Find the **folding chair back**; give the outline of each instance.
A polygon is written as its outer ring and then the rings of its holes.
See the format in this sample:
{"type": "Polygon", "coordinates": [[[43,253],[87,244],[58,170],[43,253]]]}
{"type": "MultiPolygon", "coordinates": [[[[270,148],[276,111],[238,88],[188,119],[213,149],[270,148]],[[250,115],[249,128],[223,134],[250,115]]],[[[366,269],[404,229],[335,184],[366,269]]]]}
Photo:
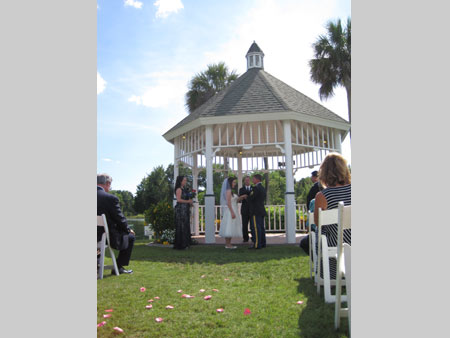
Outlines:
{"type": "Polygon", "coordinates": [[[311,238],[316,235],[311,230],[311,226],[314,221],[314,213],[309,211],[308,212],[307,216],[308,222],[308,234],[309,248],[309,252],[310,260],[309,258],[310,275],[311,279],[313,276],[313,272],[315,276],[316,268],[315,249],[313,250],[312,246],[314,245],[315,247],[315,239],[311,238]],[[310,261],[312,257],[313,261],[310,261]]]}
{"type": "MultiPolygon", "coordinates": [[[[331,258],[336,258],[337,247],[328,247],[326,236],[322,234],[322,227],[324,226],[338,223],[338,209],[323,210],[319,207],[318,214],[318,222],[317,226],[318,236],[317,267],[316,269],[315,280],[317,287],[317,293],[320,294],[320,289],[323,284],[324,290],[325,302],[330,303],[335,302],[336,296],[331,294],[331,286],[336,285],[336,279],[331,280],[329,260],[331,258]],[[323,279],[321,276],[321,261],[323,266],[323,279]]],[[[346,302],[346,295],[342,296],[342,300],[346,302]]]]}
{"type": "Polygon", "coordinates": [[[100,249],[100,254],[99,275],[99,279],[103,279],[104,269],[114,269],[116,275],[119,275],[117,264],[114,253],[110,245],[109,231],[105,214],[101,214],[103,215],[97,216],[97,227],[104,227],[104,232],[101,239],[97,244],[97,249],[100,249]],[[109,265],[105,266],[104,264],[105,254],[106,248],[108,248],[110,252],[111,260],[112,258],[113,265],[109,265]]]}
{"type": "Polygon", "coordinates": [[[339,202],[338,207],[338,227],[337,250],[337,260],[336,283],[336,293],[335,316],[335,328],[338,329],[340,325],[340,318],[344,316],[348,316],[348,308],[342,308],[341,300],[342,292],[342,277],[345,276],[346,282],[347,298],[346,296],[348,302],[347,276],[349,278],[350,272],[346,270],[344,259],[345,255],[343,249],[344,242],[343,241],[343,234],[345,229],[351,229],[351,206],[344,206],[344,202],[339,202]]]}
{"type": "Polygon", "coordinates": [[[345,243],[343,244],[344,254],[344,260],[346,276],[346,290],[347,296],[348,316],[349,332],[351,332],[351,247],[349,244],[345,243]]]}

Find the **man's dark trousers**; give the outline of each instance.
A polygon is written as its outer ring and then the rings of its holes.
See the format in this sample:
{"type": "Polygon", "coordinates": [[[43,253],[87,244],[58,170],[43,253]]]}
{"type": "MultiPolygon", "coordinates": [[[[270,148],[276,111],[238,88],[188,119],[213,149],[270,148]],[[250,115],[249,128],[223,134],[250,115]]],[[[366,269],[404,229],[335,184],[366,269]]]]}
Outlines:
{"type": "Polygon", "coordinates": [[[135,236],[131,233],[129,233],[128,236],[128,246],[126,249],[122,250],[119,251],[119,254],[116,261],[117,261],[118,266],[121,267],[129,265],[129,263],[135,240],[135,236]]]}
{"type": "Polygon", "coordinates": [[[264,223],[264,216],[260,215],[253,215],[252,214],[251,219],[252,240],[254,244],[254,248],[257,249],[266,247],[266,237],[264,223]]]}
{"type": "MultiPolygon", "coordinates": [[[[242,227],[243,239],[246,243],[249,240],[248,225],[250,221],[250,215],[245,213],[241,215],[242,217],[242,227]]],[[[252,239],[253,237],[253,232],[252,234],[252,239]]]]}

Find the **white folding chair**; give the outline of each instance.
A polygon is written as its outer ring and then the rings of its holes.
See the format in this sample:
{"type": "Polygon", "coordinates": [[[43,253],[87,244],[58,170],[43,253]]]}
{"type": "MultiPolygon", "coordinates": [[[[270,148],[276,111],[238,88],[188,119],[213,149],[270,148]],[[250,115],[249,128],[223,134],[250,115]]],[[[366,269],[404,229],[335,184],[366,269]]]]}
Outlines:
{"type": "Polygon", "coordinates": [[[345,243],[343,244],[344,254],[344,260],[346,276],[346,290],[347,298],[348,312],[348,316],[349,332],[351,332],[351,247],[349,244],[345,243]]]}
{"type": "MultiPolygon", "coordinates": [[[[350,275],[350,271],[347,271],[344,260],[345,254],[343,248],[344,243],[343,240],[343,234],[345,229],[351,229],[351,206],[344,206],[344,202],[339,202],[338,207],[338,227],[337,250],[337,260],[336,283],[336,292],[335,315],[335,329],[338,329],[340,325],[340,317],[347,317],[349,314],[348,308],[342,308],[341,298],[342,298],[342,285],[343,279],[341,278],[345,275],[346,291],[348,286],[348,279],[347,279],[350,275]]],[[[347,302],[349,302],[348,296],[349,294],[347,291],[347,302]]]]}
{"type": "Polygon", "coordinates": [[[97,227],[104,227],[104,232],[101,239],[97,244],[97,249],[100,249],[99,279],[103,279],[104,269],[114,269],[116,275],[119,275],[118,267],[116,261],[114,253],[110,245],[109,231],[105,214],[100,215],[102,216],[97,216],[97,227]],[[109,265],[105,266],[104,264],[105,254],[106,248],[109,248],[110,255],[113,263],[113,265],[109,265]]]}
{"type": "MultiPolygon", "coordinates": [[[[324,289],[325,302],[332,303],[336,301],[336,296],[331,294],[331,286],[336,286],[336,279],[331,280],[329,261],[330,258],[336,258],[337,251],[337,247],[328,247],[326,236],[322,234],[322,227],[324,226],[338,223],[338,209],[323,210],[319,207],[318,214],[318,224],[316,224],[318,233],[317,267],[315,277],[315,282],[317,286],[317,293],[320,294],[320,289],[322,285],[324,289]],[[321,260],[323,267],[323,279],[321,276],[321,260]]],[[[342,295],[341,300],[346,302],[346,295],[342,295]]],[[[345,285],[345,281],[342,281],[342,285],[345,285]]]]}
{"type": "Polygon", "coordinates": [[[310,258],[309,261],[310,273],[310,277],[313,278],[313,272],[315,277],[315,274],[316,270],[315,249],[315,237],[315,233],[311,231],[311,225],[314,221],[314,213],[309,211],[308,211],[307,217],[308,223],[308,228],[309,248],[309,254],[310,258]],[[312,257],[313,261],[310,261],[312,257]],[[313,246],[314,244],[314,248],[313,250],[313,246]]]}

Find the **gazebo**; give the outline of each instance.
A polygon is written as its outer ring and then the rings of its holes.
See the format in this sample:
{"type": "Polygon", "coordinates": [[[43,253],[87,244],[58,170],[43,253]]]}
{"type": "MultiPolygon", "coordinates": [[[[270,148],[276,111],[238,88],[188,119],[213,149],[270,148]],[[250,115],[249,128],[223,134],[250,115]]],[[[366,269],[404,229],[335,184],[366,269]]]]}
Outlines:
{"type": "MultiPolygon", "coordinates": [[[[178,176],[179,162],[192,168],[193,176],[193,188],[197,189],[199,168],[206,168],[205,219],[205,243],[215,243],[215,198],[213,192],[213,164],[220,164],[237,175],[239,189],[242,185],[243,172],[286,170],[285,221],[286,243],[296,243],[296,211],[294,187],[294,170],[319,165],[328,152],[341,152],[341,143],[348,133],[351,126],[347,121],[313,100],[268,73],[264,69],[264,53],[254,41],[246,54],[247,64],[247,71],[226,88],[214,96],[182,120],[163,135],[165,139],[174,145],[174,177],[178,176]]],[[[198,225],[198,202],[194,208],[194,223],[198,225]]]]}

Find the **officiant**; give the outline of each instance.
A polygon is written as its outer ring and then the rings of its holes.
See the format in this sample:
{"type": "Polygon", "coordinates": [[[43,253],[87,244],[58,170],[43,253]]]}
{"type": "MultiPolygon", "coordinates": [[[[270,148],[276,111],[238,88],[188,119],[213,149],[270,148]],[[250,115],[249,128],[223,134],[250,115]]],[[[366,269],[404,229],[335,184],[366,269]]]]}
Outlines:
{"type": "MultiPolygon", "coordinates": [[[[241,209],[242,228],[243,238],[243,242],[248,242],[249,240],[249,230],[250,214],[249,203],[246,198],[242,200],[241,209]]],[[[238,195],[241,196],[246,195],[250,195],[252,188],[250,184],[250,178],[251,177],[247,176],[244,179],[244,186],[239,189],[239,191],[238,195]]]]}

